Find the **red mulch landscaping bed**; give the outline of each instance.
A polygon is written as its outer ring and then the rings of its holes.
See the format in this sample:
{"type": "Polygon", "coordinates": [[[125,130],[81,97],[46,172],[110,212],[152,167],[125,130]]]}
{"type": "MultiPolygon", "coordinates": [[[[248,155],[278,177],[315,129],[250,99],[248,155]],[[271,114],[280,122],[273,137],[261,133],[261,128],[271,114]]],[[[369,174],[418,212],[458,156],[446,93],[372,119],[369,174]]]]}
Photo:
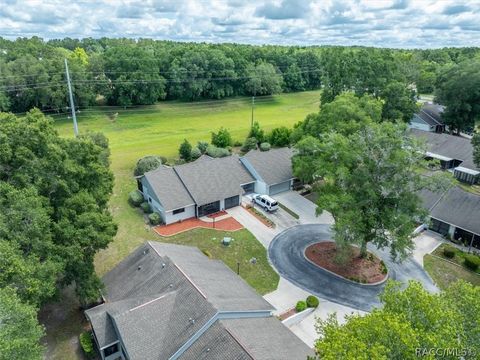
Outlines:
{"type": "Polygon", "coordinates": [[[293,308],[283,313],[278,316],[279,320],[282,321],[296,314],[297,312],[295,308],[293,308]]]}
{"type": "Polygon", "coordinates": [[[353,246],[351,248],[351,257],[344,265],[338,264],[334,261],[337,254],[336,246],[335,242],[328,241],[313,244],[306,248],[305,252],[305,256],[316,265],[345,278],[360,283],[371,284],[379,282],[385,279],[387,275],[385,266],[382,260],[370,253],[364,258],[360,258],[360,249],[353,246]]]}

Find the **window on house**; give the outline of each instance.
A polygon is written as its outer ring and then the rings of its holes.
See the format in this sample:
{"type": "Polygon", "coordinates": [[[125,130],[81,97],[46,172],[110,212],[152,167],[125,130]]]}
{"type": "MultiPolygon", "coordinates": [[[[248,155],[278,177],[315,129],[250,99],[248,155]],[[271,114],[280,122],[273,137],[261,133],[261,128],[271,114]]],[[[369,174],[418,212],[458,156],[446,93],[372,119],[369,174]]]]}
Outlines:
{"type": "Polygon", "coordinates": [[[116,343],[104,349],[103,348],[104,356],[106,357],[111,355],[117,352],[118,352],[118,343],[116,343]]]}
{"type": "Polygon", "coordinates": [[[173,215],[174,215],[185,212],[185,208],[178,208],[180,209],[173,210],[173,215]]]}
{"type": "Polygon", "coordinates": [[[137,187],[139,191],[143,193],[143,185],[141,181],[142,180],[137,179],[137,187]]]}

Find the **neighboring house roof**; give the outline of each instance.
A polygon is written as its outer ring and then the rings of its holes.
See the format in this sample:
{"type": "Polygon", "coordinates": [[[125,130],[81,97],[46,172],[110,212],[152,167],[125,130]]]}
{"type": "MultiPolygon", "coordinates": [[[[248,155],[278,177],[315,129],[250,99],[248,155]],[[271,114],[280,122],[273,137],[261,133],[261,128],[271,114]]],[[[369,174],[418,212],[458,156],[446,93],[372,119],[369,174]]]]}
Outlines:
{"type": "Polygon", "coordinates": [[[291,159],[293,155],[293,150],[289,148],[285,147],[283,148],[272,149],[268,151],[252,150],[247,153],[244,157],[252,166],[256,171],[264,182],[265,182],[269,185],[272,185],[287,181],[293,178],[292,165],[291,159]]]}
{"type": "Polygon", "coordinates": [[[195,204],[194,201],[178,176],[172,167],[165,166],[161,166],[153,171],[146,172],[144,175],[150,185],[164,208],[166,212],[169,211],[195,204]]]}
{"type": "Polygon", "coordinates": [[[424,131],[415,129],[410,129],[411,134],[417,138],[422,139],[426,142],[428,152],[446,157],[452,159],[462,160],[461,166],[469,169],[480,170],[473,162],[473,148],[470,139],[443,133],[437,133],[424,131]]]}
{"type": "Polygon", "coordinates": [[[431,126],[444,125],[441,115],[445,109],[442,105],[434,104],[429,104],[427,103],[422,105],[421,109],[415,114],[417,116],[426,123],[431,126]]]}
{"type": "Polygon", "coordinates": [[[110,345],[116,341],[121,341],[131,359],[167,359],[176,353],[179,359],[286,359],[305,359],[312,351],[287,328],[271,315],[273,307],[221,262],[209,259],[196,248],[177,245],[148,242],[137,249],[103,277],[105,288],[105,303],[85,312],[91,323],[100,348],[110,345]],[[228,320],[219,320],[218,315],[228,311],[228,320]],[[252,313],[261,314],[262,318],[248,318],[252,313]]]}
{"type": "Polygon", "coordinates": [[[215,158],[207,161],[205,158],[189,163],[173,167],[190,194],[198,206],[244,193],[240,185],[256,181],[239,160],[238,155],[232,155],[221,158],[215,158]]]}
{"type": "Polygon", "coordinates": [[[464,190],[454,185],[445,192],[433,192],[426,190],[421,191],[420,194],[424,207],[428,209],[432,217],[460,228],[480,235],[480,196],[464,190]]]}

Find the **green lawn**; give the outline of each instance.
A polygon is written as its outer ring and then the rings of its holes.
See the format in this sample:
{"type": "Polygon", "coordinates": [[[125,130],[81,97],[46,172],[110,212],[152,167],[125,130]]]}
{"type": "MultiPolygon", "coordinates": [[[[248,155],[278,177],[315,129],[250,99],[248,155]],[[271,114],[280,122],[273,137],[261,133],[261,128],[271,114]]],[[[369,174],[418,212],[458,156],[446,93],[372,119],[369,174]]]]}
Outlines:
{"type": "Polygon", "coordinates": [[[440,289],[446,289],[448,285],[460,279],[464,280],[480,287],[480,275],[474,273],[467,270],[461,266],[451,263],[441,258],[428,254],[424,256],[424,268],[429,274],[440,289]]]}
{"type": "MultiPolygon", "coordinates": [[[[465,257],[468,253],[456,248],[452,246],[449,246],[455,250],[455,254],[453,258],[447,259],[459,265],[463,266],[465,258],[465,257]]],[[[438,256],[443,257],[443,252],[444,248],[448,246],[448,244],[441,244],[440,246],[436,248],[433,254],[438,256]]],[[[477,272],[480,276],[480,269],[478,269],[477,272]]]]}
{"type": "Polygon", "coordinates": [[[240,276],[251,286],[257,290],[261,295],[274,291],[277,287],[279,279],[279,275],[274,271],[268,262],[266,249],[263,246],[249,231],[245,229],[234,232],[219,231],[210,229],[195,229],[190,231],[181,233],[170,237],[157,237],[158,241],[199,247],[200,250],[208,252],[212,259],[220,259],[235,272],[237,272],[237,262],[240,263],[240,276]],[[225,246],[220,243],[224,236],[228,236],[233,238],[232,242],[229,246],[225,246]],[[249,261],[255,257],[257,261],[254,265],[249,261]]]}

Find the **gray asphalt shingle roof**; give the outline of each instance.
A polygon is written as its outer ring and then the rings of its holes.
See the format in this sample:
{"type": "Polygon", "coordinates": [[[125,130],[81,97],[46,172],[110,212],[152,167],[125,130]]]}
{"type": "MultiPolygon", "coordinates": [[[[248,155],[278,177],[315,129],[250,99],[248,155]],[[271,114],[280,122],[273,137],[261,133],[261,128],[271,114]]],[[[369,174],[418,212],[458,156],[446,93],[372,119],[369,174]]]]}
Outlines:
{"type": "Polygon", "coordinates": [[[254,319],[239,319],[238,334],[234,334],[236,323],[217,320],[209,325],[217,312],[228,311],[263,311],[267,313],[275,309],[222,263],[208,258],[196,248],[177,245],[148,242],[135,250],[103,277],[106,303],[86,311],[100,346],[103,347],[121,339],[131,360],[167,359],[180,349],[199,330],[205,325],[208,329],[180,356],[182,360],[211,359],[251,360],[250,351],[256,352],[255,359],[283,359],[272,354],[289,353],[287,347],[292,346],[299,351],[289,359],[304,359],[303,354],[309,351],[307,345],[297,348],[298,338],[273,317],[254,319]],[[260,336],[265,342],[262,348],[255,338],[259,337],[258,331],[265,332],[260,336]],[[239,343],[237,336],[242,339],[239,343]]]}
{"type": "Polygon", "coordinates": [[[145,173],[145,177],[154,191],[165,210],[168,211],[188,206],[194,204],[194,201],[176,173],[173,168],[165,166],[160,166],[159,168],[145,173]]]}
{"type": "Polygon", "coordinates": [[[419,111],[415,114],[419,117],[429,125],[433,126],[438,125],[444,125],[441,115],[444,109],[444,107],[440,105],[436,104],[424,104],[419,111]]]}
{"type": "Polygon", "coordinates": [[[206,158],[174,167],[174,169],[193,198],[198,206],[242,194],[243,190],[240,185],[252,182],[255,180],[245,167],[241,164],[237,155],[230,156],[208,160],[206,158]]]}
{"type": "Polygon", "coordinates": [[[314,356],[313,351],[306,346],[304,342],[297,337],[292,335],[291,331],[275,318],[271,317],[262,319],[258,318],[221,320],[222,325],[247,349],[254,359],[273,359],[278,360],[307,359],[307,356],[314,356]]]}
{"type": "Polygon", "coordinates": [[[426,143],[428,152],[444,156],[453,159],[462,160],[461,166],[469,169],[480,170],[473,162],[473,148],[470,140],[459,136],[449,135],[450,134],[429,132],[415,129],[410,129],[411,133],[415,138],[423,139],[426,143]]]}
{"type": "Polygon", "coordinates": [[[444,192],[435,192],[424,190],[419,193],[421,199],[424,207],[428,209],[432,217],[460,228],[480,235],[480,196],[464,190],[457,186],[453,186],[444,192]]]}
{"type": "Polygon", "coordinates": [[[269,185],[277,184],[289,180],[293,178],[292,165],[291,159],[293,155],[293,150],[289,148],[286,147],[282,148],[272,149],[268,151],[250,150],[244,157],[253,167],[264,181],[269,185]]]}
{"type": "Polygon", "coordinates": [[[466,191],[458,187],[451,187],[448,191],[434,207],[431,211],[431,216],[437,219],[459,227],[463,229],[480,235],[480,196],[466,191]]]}

